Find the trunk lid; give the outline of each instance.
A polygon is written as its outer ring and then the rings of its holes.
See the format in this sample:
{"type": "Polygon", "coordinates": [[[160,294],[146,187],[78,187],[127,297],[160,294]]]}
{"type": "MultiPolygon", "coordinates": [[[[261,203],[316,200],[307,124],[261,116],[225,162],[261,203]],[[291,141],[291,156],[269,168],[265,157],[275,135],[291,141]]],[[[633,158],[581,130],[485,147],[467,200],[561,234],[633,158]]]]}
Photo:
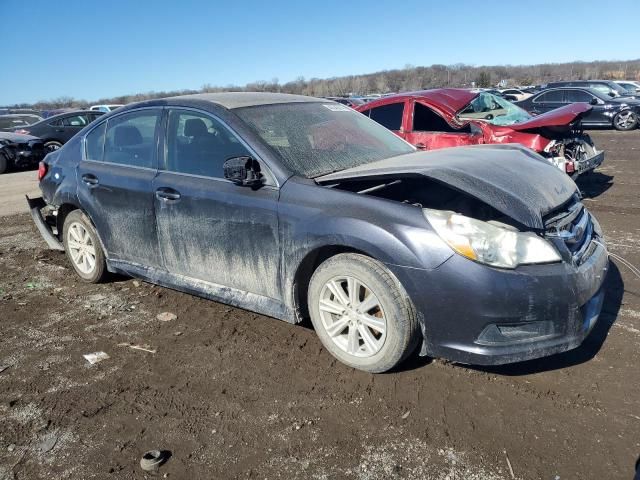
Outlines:
{"type": "Polygon", "coordinates": [[[543,217],[570,200],[577,193],[577,187],[569,177],[535,153],[519,145],[509,144],[505,145],[481,145],[425,152],[416,152],[371,163],[322,176],[315,179],[320,184],[338,183],[351,180],[366,180],[398,178],[413,176],[423,176],[476,198],[528,228],[540,231],[544,230],[543,217]]]}
{"type": "Polygon", "coordinates": [[[569,126],[573,123],[580,120],[592,110],[592,106],[586,103],[574,103],[534,117],[529,120],[509,125],[506,126],[513,130],[519,131],[550,127],[556,127],[569,126]]]}

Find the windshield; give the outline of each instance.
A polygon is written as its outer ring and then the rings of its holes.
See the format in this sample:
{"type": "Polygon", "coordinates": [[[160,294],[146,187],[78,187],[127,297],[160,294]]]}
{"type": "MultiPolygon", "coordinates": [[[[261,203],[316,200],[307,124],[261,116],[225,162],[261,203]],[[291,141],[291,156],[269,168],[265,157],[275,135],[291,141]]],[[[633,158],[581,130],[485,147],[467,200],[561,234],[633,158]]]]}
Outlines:
{"type": "Polygon", "coordinates": [[[240,108],[233,111],[258,134],[261,139],[274,150],[285,166],[298,175],[311,178],[391,157],[415,151],[413,147],[376,122],[346,106],[334,103],[288,103],[240,108]]]}
{"type": "Polygon", "coordinates": [[[533,118],[526,111],[517,106],[505,99],[483,91],[458,113],[457,118],[460,120],[483,120],[494,125],[509,125],[525,121],[533,118]]]}

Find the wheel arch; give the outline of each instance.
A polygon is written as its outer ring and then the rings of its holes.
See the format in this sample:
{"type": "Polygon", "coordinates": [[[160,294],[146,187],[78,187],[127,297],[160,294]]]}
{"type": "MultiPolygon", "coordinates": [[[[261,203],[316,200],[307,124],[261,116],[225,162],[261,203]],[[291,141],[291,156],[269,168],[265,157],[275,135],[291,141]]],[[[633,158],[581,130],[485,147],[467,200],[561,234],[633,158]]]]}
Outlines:
{"type": "Polygon", "coordinates": [[[95,231],[101,247],[107,261],[107,267],[108,265],[108,254],[100,234],[91,215],[76,202],[69,201],[62,204],[58,207],[56,219],[56,227],[58,234],[59,241],[63,241],[63,233],[64,223],[67,217],[72,211],[79,210],[88,218],[95,231]]]}

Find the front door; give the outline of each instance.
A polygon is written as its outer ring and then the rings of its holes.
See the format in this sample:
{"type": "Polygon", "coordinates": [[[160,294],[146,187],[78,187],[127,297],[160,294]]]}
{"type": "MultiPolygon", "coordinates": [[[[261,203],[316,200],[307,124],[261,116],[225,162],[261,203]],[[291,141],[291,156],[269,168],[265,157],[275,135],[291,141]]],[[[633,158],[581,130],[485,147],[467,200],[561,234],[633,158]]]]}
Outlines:
{"type": "Polygon", "coordinates": [[[152,184],[157,171],[157,142],[161,109],[142,109],[113,117],[97,126],[86,137],[84,158],[78,165],[78,196],[82,207],[93,221],[110,259],[135,263],[143,266],[160,268],[162,264],[157,241],[152,184]]]}
{"type": "Polygon", "coordinates": [[[234,184],[223,178],[223,162],[230,158],[240,156],[255,156],[220,120],[206,113],[185,109],[172,109],[168,115],[164,168],[154,180],[155,206],[159,240],[166,269],[172,273],[281,300],[279,288],[279,244],[277,206],[279,191],[274,184],[255,189],[234,184]]]}
{"type": "Polygon", "coordinates": [[[410,122],[404,137],[408,142],[419,148],[428,150],[452,147],[478,144],[483,143],[483,136],[481,130],[476,127],[472,133],[470,124],[457,129],[452,126],[441,116],[434,111],[428,106],[418,101],[409,103],[407,108],[410,108],[408,118],[410,122]]]}
{"type": "Polygon", "coordinates": [[[541,93],[532,102],[532,106],[531,113],[538,115],[551,111],[566,105],[564,98],[564,90],[559,89],[541,93]]]}

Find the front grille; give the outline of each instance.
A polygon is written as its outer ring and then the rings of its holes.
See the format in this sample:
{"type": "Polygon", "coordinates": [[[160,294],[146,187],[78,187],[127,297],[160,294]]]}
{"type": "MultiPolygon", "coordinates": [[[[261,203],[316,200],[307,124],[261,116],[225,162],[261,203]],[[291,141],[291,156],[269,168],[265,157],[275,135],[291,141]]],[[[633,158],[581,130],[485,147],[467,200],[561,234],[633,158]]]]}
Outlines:
{"type": "Polygon", "coordinates": [[[574,263],[579,265],[585,261],[594,251],[592,240],[594,235],[593,228],[593,223],[590,215],[581,202],[576,202],[570,206],[568,210],[554,216],[545,222],[546,236],[562,242],[568,251],[574,263]]]}

